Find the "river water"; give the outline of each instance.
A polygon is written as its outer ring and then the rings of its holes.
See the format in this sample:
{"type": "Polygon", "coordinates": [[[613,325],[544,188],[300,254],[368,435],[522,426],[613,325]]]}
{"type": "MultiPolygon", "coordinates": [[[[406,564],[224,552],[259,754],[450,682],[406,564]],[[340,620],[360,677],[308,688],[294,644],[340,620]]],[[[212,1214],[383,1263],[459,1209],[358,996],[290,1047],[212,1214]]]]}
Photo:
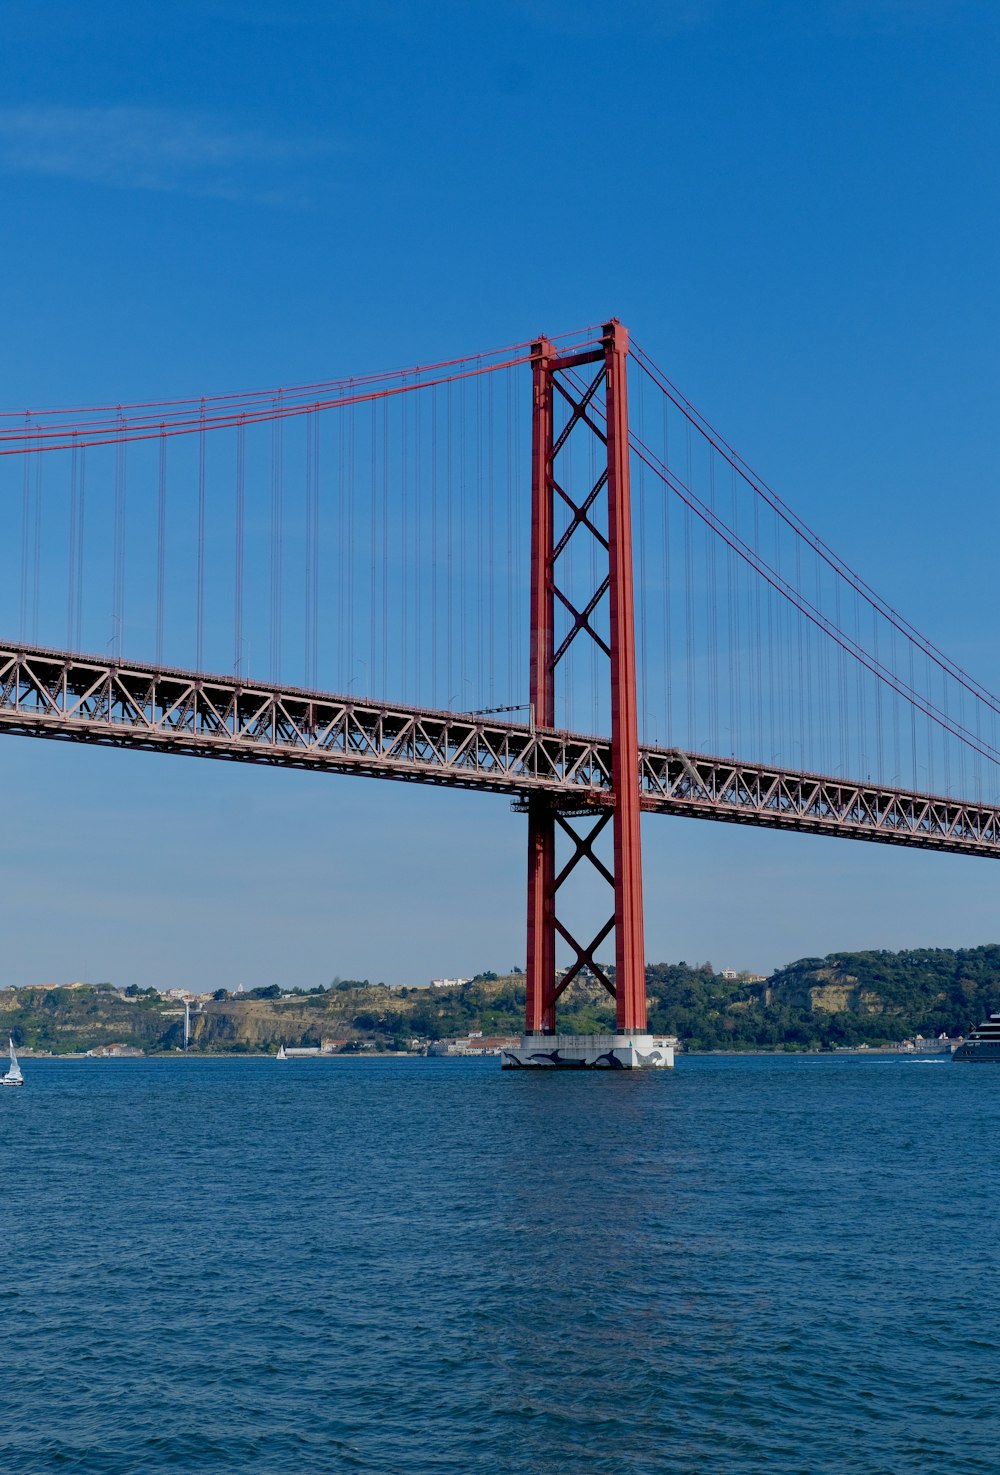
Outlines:
{"type": "Polygon", "coordinates": [[[903,1057],[680,1058],[674,1073],[501,1073],[495,1060],[267,1060],[25,1061],[26,1089],[0,1093],[2,1220],[0,1439],[4,1469],[33,1472],[460,1472],[668,1472],[672,1474],[996,1472],[1000,1437],[1000,1337],[995,1304],[1000,1212],[995,1156],[1000,1132],[1000,1072],[903,1057]]]}

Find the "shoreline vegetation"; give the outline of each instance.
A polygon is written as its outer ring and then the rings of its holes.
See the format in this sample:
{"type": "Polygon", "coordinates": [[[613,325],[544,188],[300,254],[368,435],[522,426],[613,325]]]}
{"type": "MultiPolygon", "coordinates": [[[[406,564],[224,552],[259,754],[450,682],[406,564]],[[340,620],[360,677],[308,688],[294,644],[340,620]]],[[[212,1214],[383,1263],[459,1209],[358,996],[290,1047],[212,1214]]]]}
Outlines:
{"type": "MultiPolygon", "coordinates": [[[[189,1055],[274,1055],[279,1045],[334,1054],[419,1054],[436,1042],[479,1033],[488,1038],[519,1036],[523,1024],[525,977],[519,969],[506,975],[488,971],[448,987],[393,987],[365,980],[335,979],[330,986],[306,990],[275,985],[244,992],[185,993],[99,983],[25,986],[0,990],[0,1027],[25,1053],[81,1056],[90,1051],[171,1056],[184,1045],[185,1003],[189,1010],[189,1055]]],[[[841,953],[796,961],[767,978],[684,963],[648,965],[649,1027],[654,1034],[674,1035],[690,1052],[801,1052],[893,1048],[918,1037],[918,1049],[961,1036],[1000,1005],[1000,944],[973,948],[841,953]]],[[[598,1033],[613,1027],[613,1003],[594,978],[576,979],[560,1000],[560,1028],[571,1033],[598,1033]]]]}

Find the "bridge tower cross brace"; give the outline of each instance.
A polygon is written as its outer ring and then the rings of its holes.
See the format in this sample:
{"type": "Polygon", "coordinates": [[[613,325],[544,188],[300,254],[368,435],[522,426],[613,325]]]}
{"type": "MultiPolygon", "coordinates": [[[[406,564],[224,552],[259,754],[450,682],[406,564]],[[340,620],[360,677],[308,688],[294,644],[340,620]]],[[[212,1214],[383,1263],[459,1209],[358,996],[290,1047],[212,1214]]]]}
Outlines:
{"type": "Polygon", "coordinates": [[[589,969],[615,999],[617,1033],[646,1034],[646,1009],[640,830],[640,799],[627,393],[628,333],[616,319],[604,325],[599,348],[560,356],[544,337],[533,344],[532,509],[530,628],[530,695],[537,727],[555,726],[555,671],[575,639],[592,639],[609,659],[611,700],[612,804],[590,816],[564,812],[544,795],[529,800],[526,1035],[556,1034],[556,1000],[583,968],[589,969]],[[614,889],[613,913],[587,945],[579,943],[558,915],[558,890],[582,862],[593,866],[614,889]],[[560,583],[560,559],[571,537],[583,530],[597,540],[607,572],[585,607],[577,609],[560,583]],[[563,475],[561,457],[572,437],[596,437],[598,476],[581,498],[563,475]],[[613,871],[594,854],[592,845],[610,821],[613,827],[613,871]],[[615,978],[610,980],[594,955],[615,931],[615,978]],[[567,864],[556,873],[556,830],[567,835],[575,848],[567,864]],[[566,942],[574,956],[570,968],[556,980],[556,934],[566,942]],[[555,600],[568,610],[571,627],[557,649],[555,645],[555,600]],[[591,621],[604,596],[608,596],[610,636],[607,641],[591,621]],[[556,498],[569,509],[569,524],[557,542],[555,532],[556,498]],[[606,498],[606,537],[594,515],[600,497],[606,498]],[[557,401],[568,407],[561,431],[555,432],[557,401]],[[596,413],[602,388],[604,415],[596,413]]]}

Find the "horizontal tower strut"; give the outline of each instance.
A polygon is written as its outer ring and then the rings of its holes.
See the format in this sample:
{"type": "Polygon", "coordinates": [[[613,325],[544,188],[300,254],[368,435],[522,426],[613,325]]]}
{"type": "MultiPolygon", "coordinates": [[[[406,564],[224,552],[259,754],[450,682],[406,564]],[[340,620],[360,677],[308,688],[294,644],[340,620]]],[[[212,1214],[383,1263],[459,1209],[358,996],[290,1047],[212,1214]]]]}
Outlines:
{"type": "MultiPolygon", "coordinates": [[[[536,794],[558,811],[584,813],[612,805],[611,750],[606,739],[458,713],[413,708],[115,660],[100,659],[22,645],[0,644],[0,733],[417,782],[506,794],[523,801],[536,794]]],[[[1000,858],[1000,807],[644,745],[638,753],[643,811],[1000,858]]]]}

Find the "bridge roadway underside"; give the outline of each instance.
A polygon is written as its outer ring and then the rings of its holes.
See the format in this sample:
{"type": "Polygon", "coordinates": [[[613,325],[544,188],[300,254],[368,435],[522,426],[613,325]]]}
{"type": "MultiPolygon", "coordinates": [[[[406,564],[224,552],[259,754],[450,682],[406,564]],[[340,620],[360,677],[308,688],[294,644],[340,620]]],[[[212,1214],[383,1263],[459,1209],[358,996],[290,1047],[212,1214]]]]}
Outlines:
{"type": "MultiPolygon", "coordinates": [[[[598,809],[611,802],[611,751],[607,740],[470,714],[433,711],[115,660],[111,661],[23,645],[0,644],[0,732],[146,750],[432,784],[506,794],[523,803],[536,796],[562,810],[598,809]]],[[[645,811],[1000,858],[1000,808],[671,749],[645,746],[640,752],[641,803],[645,811]]]]}

